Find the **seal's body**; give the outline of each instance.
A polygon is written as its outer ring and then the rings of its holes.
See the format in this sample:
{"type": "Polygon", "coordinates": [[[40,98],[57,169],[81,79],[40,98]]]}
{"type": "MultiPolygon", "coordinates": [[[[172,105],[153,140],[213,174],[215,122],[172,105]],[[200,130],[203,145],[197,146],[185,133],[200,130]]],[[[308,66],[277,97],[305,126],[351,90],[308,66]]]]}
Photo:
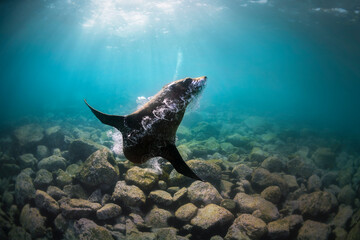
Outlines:
{"type": "Polygon", "coordinates": [[[178,172],[186,176],[196,179],[201,180],[186,164],[179,153],[175,145],[176,133],[178,127],[182,120],[187,106],[201,91],[204,87],[206,82],[206,77],[201,77],[197,78],[186,78],[178,80],[166,85],[148,102],[142,107],[130,115],[122,116],[104,114],[96,110],[86,103],[98,119],[103,123],[114,127],[121,131],[123,138],[123,149],[125,157],[134,163],[143,163],[151,158],[160,156],[168,160],[178,172]]]}

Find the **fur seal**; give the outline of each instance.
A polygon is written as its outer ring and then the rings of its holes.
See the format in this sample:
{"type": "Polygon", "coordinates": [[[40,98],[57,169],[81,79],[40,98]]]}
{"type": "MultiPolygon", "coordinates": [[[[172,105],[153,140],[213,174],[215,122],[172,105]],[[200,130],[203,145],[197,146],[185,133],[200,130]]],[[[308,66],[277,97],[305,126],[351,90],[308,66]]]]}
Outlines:
{"type": "Polygon", "coordinates": [[[87,105],[98,119],[104,124],[114,127],[122,133],[123,141],[123,150],[125,157],[134,163],[143,163],[151,158],[160,156],[169,161],[178,172],[186,176],[197,180],[201,180],[189,167],[182,158],[175,145],[177,129],[183,118],[187,106],[205,87],[207,76],[195,78],[185,78],[170,83],[166,85],[142,107],[136,111],[128,115],[122,116],[105,114],[93,108],[84,100],[87,105]]]}

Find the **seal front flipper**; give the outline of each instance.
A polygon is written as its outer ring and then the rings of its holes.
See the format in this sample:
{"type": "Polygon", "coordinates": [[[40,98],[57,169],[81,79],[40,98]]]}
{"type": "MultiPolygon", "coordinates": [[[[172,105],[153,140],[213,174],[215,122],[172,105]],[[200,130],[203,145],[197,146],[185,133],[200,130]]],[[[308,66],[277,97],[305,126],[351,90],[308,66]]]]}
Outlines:
{"type": "Polygon", "coordinates": [[[122,131],[124,127],[125,116],[112,115],[109,115],[101,112],[95,109],[89,105],[85,99],[84,100],[86,104],[97,118],[104,124],[117,128],[120,131],[122,131]]]}
{"type": "Polygon", "coordinates": [[[176,171],[188,177],[198,180],[203,181],[203,180],[196,175],[189,167],[182,158],[179,152],[174,144],[168,144],[166,147],[162,148],[161,158],[162,157],[166,159],[172,164],[176,171]]]}

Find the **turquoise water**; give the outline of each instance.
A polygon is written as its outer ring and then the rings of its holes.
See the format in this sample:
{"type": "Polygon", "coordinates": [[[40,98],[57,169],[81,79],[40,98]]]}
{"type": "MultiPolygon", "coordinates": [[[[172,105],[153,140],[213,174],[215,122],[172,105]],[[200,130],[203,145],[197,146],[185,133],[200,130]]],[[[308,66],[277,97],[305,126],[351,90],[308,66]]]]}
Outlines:
{"type": "Polygon", "coordinates": [[[360,39],[358,6],[355,1],[337,2],[308,1],[304,4],[297,1],[133,1],[113,1],[109,0],[95,1],[1,1],[0,6],[0,70],[1,88],[0,93],[1,121],[7,123],[28,115],[40,117],[49,113],[65,113],[70,115],[81,112],[90,116],[82,100],[86,99],[103,110],[126,114],[136,106],[135,100],[139,96],[151,97],[164,85],[172,80],[188,77],[208,76],[208,84],[201,101],[201,107],[214,106],[211,111],[241,113],[245,112],[274,117],[279,121],[290,121],[316,128],[328,128],[343,133],[359,132],[360,112],[358,106],[360,99],[360,39]]]}

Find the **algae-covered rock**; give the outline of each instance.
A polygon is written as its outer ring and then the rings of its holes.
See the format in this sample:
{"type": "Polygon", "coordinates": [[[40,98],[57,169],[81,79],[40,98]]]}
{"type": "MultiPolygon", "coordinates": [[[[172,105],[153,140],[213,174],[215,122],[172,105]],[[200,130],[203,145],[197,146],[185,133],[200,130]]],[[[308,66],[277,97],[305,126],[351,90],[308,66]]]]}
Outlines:
{"type": "Polygon", "coordinates": [[[105,147],[92,141],[87,139],[75,139],[70,143],[69,148],[69,156],[72,161],[76,161],[81,160],[85,161],[89,156],[95,152],[104,148],[105,147]]]}
{"type": "Polygon", "coordinates": [[[262,238],[267,232],[267,230],[266,223],[262,220],[249,214],[242,214],[237,218],[236,218],[232,225],[230,227],[228,231],[227,235],[236,235],[236,232],[240,230],[241,231],[247,235],[250,239],[257,240],[262,238]]]}
{"type": "Polygon", "coordinates": [[[279,214],[278,210],[274,204],[266,200],[261,197],[255,196],[255,197],[248,195],[244,193],[239,193],[235,196],[234,200],[238,205],[240,212],[244,213],[248,213],[250,214],[257,210],[259,210],[259,217],[266,222],[268,222],[276,220],[279,218],[279,214]]]}
{"type": "Polygon", "coordinates": [[[308,178],[313,174],[315,168],[314,164],[311,163],[302,158],[297,156],[297,157],[290,159],[287,163],[287,165],[288,173],[299,177],[308,178]]]}
{"type": "Polygon", "coordinates": [[[20,146],[25,146],[25,147],[29,145],[34,146],[36,145],[43,140],[44,134],[44,129],[40,126],[36,124],[27,124],[29,125],[25,125],[18,128],[14,131],[14,136],[20,146]]]}
{"type": "Polygon", "coordinates": [[[188,189],[188,197],[192,203],[199,205],[204,204],[202,205],[206,205],[210,203],[219,204],[222,200],[222,198],[220,194],[214,186],[207,182],[197,181],[193,182],[188,189]]]}
{"type": "Polygon", "coordinates": [[[268,229],[268,237],[271,239],[288,239],[290,234],[290,225],[288,220],[286,219],[281,219],[268,223],[267,227],[268,229]]]}
{"type": "Polygon", "coordinates": [[[95,215],[96,211],[101,208],[101,205],[97,203],[93,203],[87,200],[81,199],[70,199],[64,198],[66,199],[62,199],[59,201],[62,214],[65,218],[72,219],[78,219],[86,217],[91,217],[89,216],[95,215]]]}
{"type": "Polygon", "coordinates": [[[53,215],[57,215],[58,214],[60,210],[59,205],[56,201],[56,200],[51,197],[50,195],[43,191],[39,190],[37,190],[35,196],[35,203],[38,208],[44,210],[48,213],[53,215]]]}
{"type": "Polygon", "coordinates": [[[347,185],[343,187],[339,193],[337,198],[338,198],[339,203],[347,204],[348,205],[352,205],[355,199],[356,195],[355,191],[354,191],[350,185],[347,185]]]}
{"type": "Polygon", "coordinates": [[[34,208],[31,208],[29,204],[28,204],[23,207],[23,208],[20,215],[20,222],[23,227],[29,232],[33,238],[40,237],[44,236],[46,232],[45,222],[46,218],[41,215],[38,209],[34,208]]]}
{"type": "Polygon", "coordinates": [[[104,220],[113,218],[118,216],[121,214],[122,210],[120,206],[112,203],[107,203],[109,204],[105,204],[104,206],[97,210],[96,215],[99,220],[104,220]]]}
{"type": "Polygon", "coordinates": [[[48,186],[52,184],[53,180],[53,176],[52,173],[45,169],[40,169],[36,174],[36,176],[34,180],[34,184],[37,189],[41,189],[43,190],[47,189],[48,186]]]}
{"type": "Polygon", "coordinates": [[[300,229],[297,238],[299,240],[327,240],[330,233],[330,227],[326,224],[319,222],[310,220],[306,220],[300,229]]]}
{"type": "Polygon", "coordinates": [[[19,157],[19,163],[21,168],[28,168],[28,167],[32,168],[37,165],[37,160],[34,156],[33,154],[29,153],[25,154],[24,154],[20,156],[19,157]]]}
{"type": "Polygon", "coordinates": [[[144,191],[149,191],[157,184],[159,177],[156,171],[152,169],[148,168],[141,168],[136,166],[131,168],[126,172],[125,180],[128,185],[134,185],[138,187],[144,191]]]}
{"type": "Polygon", "coordinates": [[[203,231],[211,230],[215,231],[214,230],[218,229],[222,231],[225,228],[230,225],[234,218],[233,214],[224,208],[216,205],[214,204],[209,204],[202,208],[198,209],[197,215],[193,218],[191,220],[191,224],[203,231]]]}
{"type": "Polygon", "coordinates": [[[66,197],[67,195],[66,193],[59,188],[55,186],[49,186],[46,191],[50,196],[56,200],[58,200],[62,198],[62,197],[66,197]]]}
{"type": "Polygon", "coordinates": [[[196,139],[200,139],[201,140],[205,139],[219,135],[219,129],[215,126],[206,122],[199,122],[193,129],[192,127],[192,132],[196,139]]]}
{"type": "Polygon", "coordinates": [[[356,223],[351,229],[348,234],[347,239],[348,240],[358,240],[360,235],[360,221],[356,223]]]}
{"type": "Polygon", "coordinates": [[[279,203],[280,199],[281,199],[282,195],[280,188],[277,186],[270,186],[266,188],[261,192],[261,197],[262,197],[266,200],[271,202],[275,204],[279,203]]]}
{"type": "Polygon", "coordinates": [[[46,144],[51,148],[57,148],[64,149],[67,145],[65,139],[65,135],[63,131],[60,126],[52,126],[54,127],[47,128],[45,131],[46,144]]]}
{"type": "Polygon", "coordinates": [[[30,240],[32,239],[30,234],[27,232],[26,231],[23,227],[13,226],[9,232],[8,237],[9,240],[30,240]]]}
{"type": "Polygon", "coordinates": [[[155,207],[146,215],[145,220],[146,224],[153,227],[153,228],[157,228],[168,227],[168,222],[169,220],[172,216],[171,212],[167,211],[167,210],[155,207]]]}
{"type": "Polygon", "coordinates": [[[58,214],[54,220],[54,225],[56,230],[63,233],[65,232],[68,226],[68,221],[66,220],[62,214],[58,214]]]}
{"type": "Polygon", "coordinates": [[[267,153],[262,150],[262,149],[258,147],[254,147],[251,151],[250,155],[249,156],[250,161],[255,162],[259,162],[259,163],[263,161],[267,156],[267,153]]]}
{"type": "Polygon", "coordinates": [[[56,185],[60,187],[65,187],[63,186],[67,185],[71,184],[73,180],[72,176],[68,173],[60,169],[57,174],[56,181],[56,185]]]}
{"type": "Polygon", "coordinates": [[[83,166],[79,174],[79,178],[80,182],[87,186],[94,187],[98,186],[103,187],[108,187],[114,185],[118,179],[119,174],[119,170],[116,165],[114,157],[111,151],[106,148],[104,148],[90,155],[83,165],[83,166]]]}
{"type": "Polygon", "coordinates": [[[313,159],[315,164],[320,168],[326,169],[334,167],[336,163],[335,158],[335,153],[329,148],[325,148],[321,147],[323,148],[319,148],[313,153],[312,158],[313,159]]]}
{"type": "Polygon", "coordinates": [[[340,205],[338,212],[331,222],[331,225],[340,228],[345,228],[348,222],[350,222],[351,217],[353,213],[353,211],[351,207],[346,205],[340,205]]]}
{"type": "MultiPolygon", "coordinates": [[[[220,181],[221,175],[221,169],[217,164],[207,161],[198,159],[194,159],[186,162],[189,167],[195,172],[197,176],[199,176],[202,180],[210,182],[214,184],[218,183],[220,181]]],[[[192,179],[185,176],[179,173],[174,169],[171,173],[169,179],[171,184],[174,185],[181,185],[193,181],[192,179]]]]}
{"type": "Polygon", "coordinates": [[[186,222],[190,221],[196,214],[198,209],[195,205],[191,203],[186,203],[188,204],[183,205],[177,209],[175,213],[175,217],[180,220],[186,222]]]}
{"type": "Polygon", "coordinates": [[[148,197],[157,205],[162,206],[170,206],[172,203],[173,202],[172,197],[168,192],[161,190],[156,190],[151,192],[150,192],[148,197]]]}
{"type": "Polygon", "coordinates": [[[38,169],[45,169],[51,172],[56,170],[61,169],[65,170],[66,166],[66,160],[62,157],[56,155],[52,155],[52,156],[45,158],[38,162],[38,169]]]}
{"type": "Polygon", "coordinates": [[[96,224],[96,223],[91,220],[84,218],[80,219],[74,223],[74,226],[78,235],[77,239],[96,240],[100,240],[98,239],[105,240],[113,240],[113,238],[110,232],[105,228],[96,224]]]}
{"type": "Polygon", "coordinates": [[[144,204],[145,204],[146,198],[145,194],[144,193],[141,189],[134,185],[128,185],[123,181],[118,181],[116,184],[114,191],[112,195],[112,199],[115,201],[119,201],[123,202],[126,206],[135,206],[133,207],[140,206],[144,204]]]}
{"type": "Polygon", "coordinates": [[[278,156],[269,156],[271,157],[267,157],[261,164],[261,167],[266,169],[270,171],[271,172],[280,172],[284,170],[285,166],[284,162],[282,158],[278,156]]]}
{"type": "Polygon", "coordinates": [[[331,195],[327,192],[319,191],[308,194],[303,194],[299,199],[299,208],[303,216],[308,217],[323,217],[327,215],[331,212],[332,207],[332,202],[331,195]]]}
{"type": "Polygon", "coordinates": [[[27,174],[23,172],[22,172],[16,177],[15,188],[15,199],[17,204],[22,205],[34,198],[35,194],[35,188],[33,184],[32,178],[27,174]]]}
{"type": "Polygon", "coordinates": [[[227,136],[226,137],[226,141],[231,143],[232,144],[237,147],[244,147],[248,145],[251,140],[251,139],[246,136],[241,135],[237,133],[227,136]]]}

